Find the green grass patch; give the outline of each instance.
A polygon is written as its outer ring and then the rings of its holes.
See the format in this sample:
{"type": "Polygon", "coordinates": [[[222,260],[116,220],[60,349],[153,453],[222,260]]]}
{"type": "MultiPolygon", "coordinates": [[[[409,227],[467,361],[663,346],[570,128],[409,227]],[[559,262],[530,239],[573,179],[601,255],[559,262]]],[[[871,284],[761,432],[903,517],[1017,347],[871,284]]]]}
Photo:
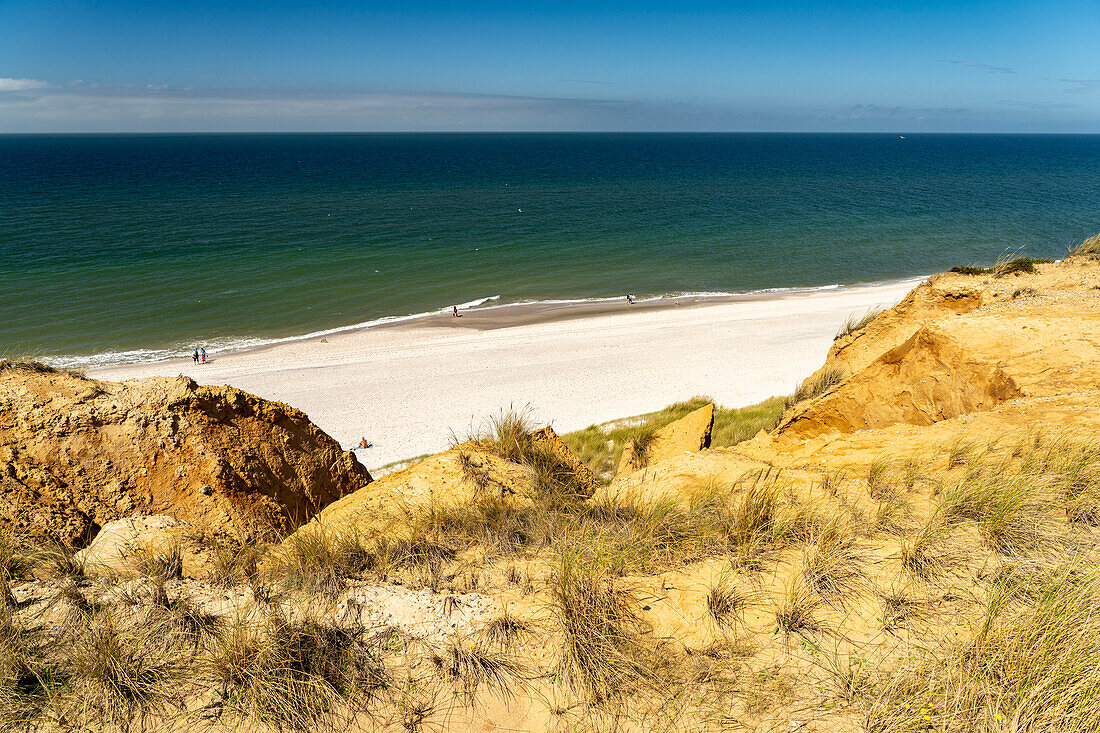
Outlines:
{"type": "MultiPolygon", "coordinates": [[[[685,401],[669,405],[661,410],[632,418],[589,427],[561,435],[562,439],[575,454],[590,467],[595,475],[607,482],[614,476],[626,443],[640,435],[652,435],[662,428],[713,401],[707,396],[698,396],[685,401]]],[[[761,430],[770,430],[778,425],[785,407],[785,397],[773,397],[756,404],[738,408],[729,408],[716,406],[711,441],[712,447],[728,447],[751,438],[761,430]]]]}
{"type": "Polygon", "coordinates": [[[991,267],[985,268],[974,266],[956,266],[951,268],[949,272],[966,275],[991,275],[998,277],[1019,273],[1032,274],[1036,272],[1035,265],[1051,263],[1052,259],[1021,257],[1005,261],[999,261],[991,267]]]}

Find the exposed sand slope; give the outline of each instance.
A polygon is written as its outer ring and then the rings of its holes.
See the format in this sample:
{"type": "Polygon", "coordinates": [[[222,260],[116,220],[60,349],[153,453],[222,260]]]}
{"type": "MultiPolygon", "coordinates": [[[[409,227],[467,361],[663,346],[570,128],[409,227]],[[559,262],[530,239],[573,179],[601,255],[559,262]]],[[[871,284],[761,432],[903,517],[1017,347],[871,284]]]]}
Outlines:
{"type": "Polygon", "coordinates": [[[851,457],[853,445],[865,445],[879,453],[963,436],[976,441],[1031,430],[1095,430],[1100,389],[1100,267],[1087,259],[1040,265],[1038,273],[996,277],[942,274],[917,288],[896,308],[881,315],[862,331],[836,341],[822,370],[840,367],[848,376],[840,385],[790,411],[774,434],[739,446],[741,450],[787,465],[827,461],[841,454],[851,457]],[[931,426],[917,431],[912,426],[931,426]]]}
{"type": "Polygon", "coordinates": [[[0,519],[27,533],[77,543],[98,526],[136,512],[166,514],[199,526],[245,533],[306,517],[371,480],[368,471],[295,408],[263,400],[231,387],[200,387],[187,378],[139,380],[120,384],[88,379],[70,374],[43,372],[18,365],[0,368],[0,519]]]}

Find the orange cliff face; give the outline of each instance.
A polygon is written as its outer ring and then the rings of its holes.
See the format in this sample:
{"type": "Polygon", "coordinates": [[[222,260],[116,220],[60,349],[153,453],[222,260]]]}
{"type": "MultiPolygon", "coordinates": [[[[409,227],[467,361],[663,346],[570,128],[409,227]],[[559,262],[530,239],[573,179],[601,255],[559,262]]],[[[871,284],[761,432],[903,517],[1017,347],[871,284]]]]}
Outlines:
{"type": "Polygon", "coordinates": [[[867,458],[872,453],[916,449],[964,435],[969,440],[985,440],[1027,431],[1100,430],[1100,277],[1100,264],[1080,257],[1037,266],[1037,273],[997,276],[948,273],[934,276],[858,332],[838,338],[822,368],[806,380],[808,384],[827,371],[839,372],[844,378],[827,392],[793,407],[773,433],[742,445],[744,451],[788,466],[828,464],[841,459],[867,458]]]}
{"type": "Polygon", "coordinates": [[[368,471],[298,410],[227,387],[200,387],[188,378],[154,378],[115,384],[23,364],[0,364],[0,520],[20,533],[80,544],[106,522],[137,513],[166,514],[199,527],[246,537],[263,530],[305,520],[332,502],[372,481],[368,471]]]}

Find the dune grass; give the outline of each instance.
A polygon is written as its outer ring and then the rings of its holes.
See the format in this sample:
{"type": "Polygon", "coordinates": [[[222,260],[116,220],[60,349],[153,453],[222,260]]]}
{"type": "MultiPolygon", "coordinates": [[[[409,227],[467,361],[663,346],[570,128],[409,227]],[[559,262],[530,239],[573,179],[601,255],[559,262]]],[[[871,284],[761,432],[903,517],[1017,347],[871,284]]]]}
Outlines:
{"type": "MultiPolygon", "coordinates": [[[[436,505],[394,537],[323,531],[297,534],[263,570],[241,576],[277,587],[281,593],[237,618],[212,618],[169,573],[153,572],[122,602],[121,585],[109,594],[63,571],[57,603],[73,605],[73,621],[37,627],[14,621],[16,610],[0,611],[0,719],[38,723],[62,713],[72,725],[124,726],[179,716],[180,700],[202,700],[203,724],[250,730],[342,730],[354,721],[366,729],[422,729],[456,711],[463,716],[488,699],[562,694],[547,705],[562,729],[715,730],[740,725],[765,731],[807,719],[875,731],[1100,731],[1100,540],[1094,529],[1100,483],[1100,451],[1087,436],[1026,436],[1014,441],[957,441],[911,457],[886,454],[825,472],[821,484],[769,468],[724,480],[703,481],[672,500],[601,494],[593,500],[550,490],[519,498],[479,491],[466,505],[436,505]],[[464,571],[477,573],[479,593],[506,600],[473,634],[429,643],[392,632],[385,640],[332,624],[332,604],[351,582],[385,582],[453,588],[464,571]]],[[[0,567],[13,581],[44,568],[14,537],[0,541],[0,567]]],[[[535,449],[509,428],[499,443],[537,473],[535,449]]]]}
{"type": "Polygon", "coordinates": [[[860,588],[866,581],[866,560],[856,546],[856,538],[850,527],[834,518],[818,532],[814,542],[804,551],[802,569],[806,586],[824,598],[831,601],[837,601],[860,588]]]}
{"type": "Polygon", "coordinates": [[[966,275],[991,275],[998,278],[1013,274],[1032,274],[1037,272],[1035,265],[1051,263],[1051,259],[1025,257],[1015,257],[1016,252],[1007,253],[998,258],[992,267],[985,268],[973,265],[952,267],[949,272],[966,275]]]}
{"type": "Polygon", "coordinates": [[[878,306],[870,309],[862,315],[858,315],[854,314],[850,315],[838,330],[834,338],[834,341],[861,331],[877,318],[882,313],[886,310],[884,307],[878,306]]]}
{"type": "Polygon", "coordinates": [[[784,402],[784,408],[788,409],[802,402],[823,394],[841,383],[845,377],[845,372],[838,368],[829,368],[821,371],[816,377],[801,384],[796,391],[787,397],[784,402]]]}
{"type": "MultiPolygon", "coordinates": [[[[592,426],[560,436],[566,444],[601,480],[609,481],[614,475],[627,442],[643,437],[643,443],[648,443],[659,429],[714,401],[708,397],[700,396],[630,420],[592,426]]],[[[783,396],[740,408],[727,408],[716,405],[711,436],[711,447],[724,447],[731,446],[753,437],[762,430],[770,430],[778,425],[786,405],[783,396]]]]}
{"type": "Polygon", "coordinates": [[[741,589],[729,575],[720,578],[718,582],[708,588],[706,598],[707,613],[717,626],[722,629],[728,628],[734,624],[748,605],[748,599],[742,588],[741,589]]]}
{"type": "Polygon", "coordinates": [[[1093,258],[1100,257],[1100,234],[1096,234],[1083,240],[1083,241],[1070,249],[1069,256],[1074,257],[1088,257],[1093,258]]]}
{"type": "Polygon", "coordinates": [[[561,627],[560,673],[568,685],[600,701],[620,697],[653,680],[658,666],[656,657],[645,641],[647,627],[639,616],[640,602],[630,591],[617,585],[613,574],[599,556],[595,556],[579,547],[568,545],[560,555],[551,586],[553,609],[561,627]]]}
{"type": "Polygon", "coordinates": [[[220,638],[212,653],[203,660],[204,674],[217,691],[216,699],[208,706],[208,715],[231,721],[256,723],[280,730],[305,731],[334,731],[346,729],[347,721],[357,713],[369,713],[376,694],[390,683],[387,672],[371,647],[355,634],[310,620],[292,620],[277,613],[269,616],[262,627],[239,623],[220,638]]]}
{"type": "Polygon", "coordinates": [[[874,731],[946,730],[1089,731],[1100,729],[1100,572],[1097,568],[1068,565],[1042,580],[1016,585],[1016,579],[1008,575],[990,588],[986,614],[972,630],[934,651],[918,655],[876,681],[866,698],[866,729],[874,731]]]}
{"type": "Polygon", "coordinates": [[[480,688],[484,687],[510,698],[513,686],[523,683],[526,671],[520,663],[499,648],[493,648],[473,639],[455,638],[433,657],[433,663],[446,679],[456,684],[468,701],[472,701],[480,688]]]}
{"type": "MultiPolygon", "coordinates": [[[[467,440],[478,445],[481,449],[503,459],[524,466],[531,473],[533,498],[542,501],[567,503],[586,493],[586,484],[575,466],[569,462],[536,430],[528,409],[509,408],[492,417],[481,431],[470,435],[467,440]]],[[[488,479],[481,475],[469,456],[464,460],[460,452],[463,471],[480,490],[485,490],[488,479]]]]}

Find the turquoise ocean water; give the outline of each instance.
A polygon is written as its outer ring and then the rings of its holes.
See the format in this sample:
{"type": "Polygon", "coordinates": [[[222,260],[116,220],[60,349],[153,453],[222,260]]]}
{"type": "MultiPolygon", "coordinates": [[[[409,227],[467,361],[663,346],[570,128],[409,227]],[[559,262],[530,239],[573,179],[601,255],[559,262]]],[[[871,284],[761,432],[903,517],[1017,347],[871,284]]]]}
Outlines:
{"type": "Polygon", "coordinates": [[[730,293],[887,280],[944,270],[954,264],[989,263],[1006,250],[1053,258],[1100,227],[1100,136],[667,134],[318,135],[0,136],[0,353],[37,355],[76,366],[159,359],[199,345],[217,348],[255,344],[470,303],[486,307],[507,303],[702,292],[730,293]]]}

